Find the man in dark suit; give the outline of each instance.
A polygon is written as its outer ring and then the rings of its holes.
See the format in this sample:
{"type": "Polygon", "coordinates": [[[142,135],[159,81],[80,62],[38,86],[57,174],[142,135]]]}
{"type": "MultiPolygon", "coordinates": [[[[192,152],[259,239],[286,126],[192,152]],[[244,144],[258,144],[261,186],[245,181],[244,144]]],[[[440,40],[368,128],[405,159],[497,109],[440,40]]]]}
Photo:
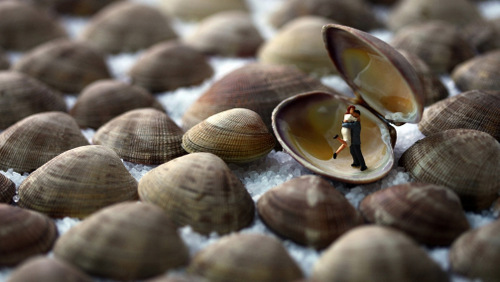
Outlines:
{"type": "Polygon", "coordinates": [[[353,158],[353,162],[350,166],[356,167],[360,167],[360,170],[363,171],[367,169],[361,150],[361,145],[360,134],[361,130],[360,115],[360,110],[354,110],[353,115],[355,117],[359,120],[355,122],[343,122],[342,127],[350,128],[351,134],[351,141],[350,152],[353,158]]]}

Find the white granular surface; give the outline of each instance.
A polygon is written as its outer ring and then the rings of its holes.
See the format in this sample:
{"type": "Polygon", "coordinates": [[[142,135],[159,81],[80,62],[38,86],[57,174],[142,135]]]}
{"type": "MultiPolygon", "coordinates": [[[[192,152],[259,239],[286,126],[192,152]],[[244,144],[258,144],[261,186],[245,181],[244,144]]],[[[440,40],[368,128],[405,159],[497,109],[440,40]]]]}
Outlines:
{"type": "MultiPolygon", "coordinates": [[[[295,177],[311,173],[284,152],[272,151],[267,157],[246,165],[238,165],[230,164],[230,168],[241,180],[255,201],[265,192],[271,188],[295,177]]],[[[233,70],[255,59],[224,58],[214,57],[209,60],[215,71],[215,76],[198,86],[182,88],[174,91],[160,94],[156,97],[165,107],[170,117],[180,125],[182,114],[213,82],[233,70]]],[[[386,177],[372,184],[362,185],[352,187],[339,182],[332,182],[336,189],[340,190],[355,208],[365,196],[377,190],[412,181],[411,177],[400,167],[395,166],[386,177]]],[[[267,23],[268,14],[285,0],[248,0],[255,23],[265,38],[271,38],[275,32],[267,23]]],[[[288,240],[282,240],[283,244],[302,269],[307,277],[311,272],[312,266],[322,253],[296,244],[288,240]]],[[[398,138],[395,149],[396,162],[404,151],[418,140],[424,138],[415,124],[407,124],[397,128],[398,138]]],[[[120,80],[127,80],[127,72],[142,52],[132,54],[121,54],[108,57],[108,62],[114,76],[120,80]]],[[[189,227],[183,227],[178,231],[188,246],[192,255],[220,237],[215,233],[205,237],[195,232],[189,227]]],[[[467,217],[473,229],[495,220],[491,211],[484,211],[480,213],[467,212],[467,217]]],[[[79,33],[88,21],[88,19],[67,17],[62,19],[68,31],[73,37],[77,37],[79,33]]],[[[500,17],[500,1],[487,1],[478,5],[486,18],[500,17]]],[[[448,266],[448,248],[425,248],[430,256],[435,260],[446,270],[448,266]]],[[[155,166],[141,165],[125,162],[123,163],[134,177],[138,180],[155,166]]],[[[346,94],[349,90],[345,83],[337,76],[322,77],[322,82],[346,94]]],[[[255,223],[239,232],[257,232],[275,236],[263,223],[260,219],[256,218],[255,223]]],[[[57,226],[61,234],[80,222],[77,218],[56,219],[57,226]]],[[[175,20],[174,27],[181,36],[188,34],[197,24],[175,20]]],[[[18,186],[29,174],[18,174],[11,169],[7,171],[0,171],[14,182],[18,186]]],[[[451,95],[456,95],[458,91],[449,77],[442,77],[443,81],[450,91],[451,95]]],[[[380,30],[372,33],[383,40],[388,40],[392,35],[389,31],[380,30]]],[[[6,281],[13,268],[2,268],[0,272],[0,281],[6,281]]],[[[69,108],[76,102],[76,97],[68,96],[66,100],[69,108]]],[[[90,140],[95,130],[88,129],[81,132],[90,140]]],[[[139,2],[155,5],[161,0],[135,0],[139,2]]],[[[453,281],[471,281],[462,277],[452,276],[453,281]]],[[[17,60],[21,54],[11,54],[11,61],[17,60]]],[[[381,9],[382,16],[388,12],[381,9]]]]}

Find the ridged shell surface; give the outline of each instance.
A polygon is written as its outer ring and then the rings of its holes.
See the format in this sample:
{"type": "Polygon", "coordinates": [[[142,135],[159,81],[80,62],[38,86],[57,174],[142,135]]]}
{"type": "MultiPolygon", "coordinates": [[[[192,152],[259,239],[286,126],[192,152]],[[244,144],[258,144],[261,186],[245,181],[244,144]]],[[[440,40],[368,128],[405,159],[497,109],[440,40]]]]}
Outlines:
{"type": "Polygon", "coordinates": [[[37,282],[41,281],[62,282],[74,281],[75,282],[91,282],[94,280],[82,271],[78,269],[74,266],[57,258],[51,258],[47,256],[37,256],[25,261],[24,263],[20,265],[15,269],[7,280],[7,282],[37,282]]]}
{"type": "Polygon", "coordinates": [[[118,156],[113,150],[103,146],[95,145],[88,145],[79,147],[65,152],[54,158],[29,175],[21,184],[19,188],[19,206],[43,212],[54,218],[73,217],[83,218],[104,207],[119,202],[138,199],[137,190],[137,182],[127,170],[118,156]]]}
{"type": "Polygon", "coordinates": [[[458,88],[463,91],[478,90],[485,90],[500,91],[500,83],[498,79],[500,72],[500,50],[497,50],[475,57],[463,62],[455,67],[451,75],[453,80],[458,88]]]}
{"type": "Polygon", "coordinates": [[[0,203],[6,203],[8,204],[12,202],[13,198],[16,193],[16,187],[14,183],[8,178],[4,175],[0,173],[0,203]]]}
{"type": "Polygon", "coordinates": [[[200,20],[211,15],[218,13],[218,12],[236,10],[246,11],[248,10],[246,2],[243,0],[161,0],[161,4],[163,9],[169,14],[176,17],[186,20],[200,20]]]}

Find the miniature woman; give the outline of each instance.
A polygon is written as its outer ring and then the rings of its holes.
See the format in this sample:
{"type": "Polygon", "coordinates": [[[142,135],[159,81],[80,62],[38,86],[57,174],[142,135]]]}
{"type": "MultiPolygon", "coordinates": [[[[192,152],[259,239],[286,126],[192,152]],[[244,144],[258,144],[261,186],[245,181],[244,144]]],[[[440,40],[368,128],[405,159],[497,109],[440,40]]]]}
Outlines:
{"type": "MultiPolygon", "coordinates": [[[[341,144],[337,151],[332,155],[335,160],[337,156],[344,148],[352,146],[351,145],[351,129],[347,127],[342,127],[341,129],[342,139],[338,137],[340,136],[339,135],[335,135],[334,139],[337,139],[341,144]]],[[[352,122],[352,123],[358,121],[357,116],[356,118],[353,114],[355,110],[355,106],[351,105],[347,108],[346,114],[345,112],[344,117],[343,123],[352,122]]]]}

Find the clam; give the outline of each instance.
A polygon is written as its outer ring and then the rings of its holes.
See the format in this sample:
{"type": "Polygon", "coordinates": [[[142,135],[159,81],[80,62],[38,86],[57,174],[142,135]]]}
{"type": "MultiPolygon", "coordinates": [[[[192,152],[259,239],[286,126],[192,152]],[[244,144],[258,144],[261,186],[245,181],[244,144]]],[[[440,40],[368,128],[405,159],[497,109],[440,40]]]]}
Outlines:
{"type": "Polygon", "coordinates": [[[207,118],[217,113],[234,108],[246,108],[254,111],[258,113],[266,125],[271,129],[271,114],[275,106],[279,104],[283,99],[287,98],[299,93],[315,90],[319,90],[330,91],[320,81],[309,76],[292,66],[288,66],[270,65],[258,63],[250,63],[231,72],[218,80],[205,92],[187,109],[182,118],[183,128],[188,129],[207,118]]]}
{"type": "Polygon", "coordinates": [[[32,115],[21,120],[0,133],[0,169],[6,170],[12,167],[15,171],[22,172],[29,172],[38,168],[54,157],[72,148],[89,144],[87,140],[83,135],[73,118],[67,114],[62,112],[45,112],[32,115]]]}
{"type": "Polygon", "coordinates": [[[280,27],[294,19],[302,16],[313,15],[327,18],[340,24],[353,27],[357,29],[365,30],[369,30],[382,27],[382,25],[375,16],[369,5],[364,0],[352,0],[348,1],[338,0],[312,0],[308,1],[294,0],[289,1],[285,1],[276,11],[271,14],[270,21],[271,24],[276,27],[280,27]]]}
{"type": "Polygon", "coordinates": [[[495,217],[498,219],[500,216],[500,197],[496,200],[495,200],[491,208],[495,217]]]}
{"type": "Polygon", "coordinates": [[[478,278],[482,281],[489,282],[498,281],[500,274],[500,270],[498,267],[498,262],[500,259],[500,219],[488,224],[472,230],[464,234],[457,239],[450,248],[449,257],[451,270],[459,274],[472,278],[478,278]]]}
{"type": "Polygon", "coordinates": [[[150,164],[158,165],[185,154],[181,146],[183,132],[168,115],[163,112],[150,108],[144,108],[129,111],[111,120],[98,129],[93,138],[93,144],[106,146],[112,149],[124,160],[135,163],[150,164]]]}
{"type": "Polygon", "coordinates": [[[0,70],[4,70],[9,69],[10,65],[10,62],[6,54],[0,49],[0,70]]]}
{"type": "Polygon", "coordinates": [[[475,56],[475,50],[471,43],[464,38],[457,27],[442,21],[429,21],[427,22],[406,26],[395,33],[391,41],[392,46],[399,49],[405,50],[418,56],[428,65],[433,73],[441,74],[451,72],[456,65],[475,56]]]}
{"type": "Polygon", "coordinates": [[[115,80],[100,80],[90,84],[84,88],[78,97],[74,105],[69,112],[80,126],[80,127],[97,129],[110,120],[130,110],[141,108],[150,107],[163,111],[163,106],[147,91],[141,87],[136,86],[123,82],[115,80]]]}
{"type": "Polygon", "coordinates": [[[182,137],[182,146],[188,153],[201,152],[206,152],[215,154],[223,160],[227,162],[241,163],[248,162],[258,159],[268,154],[275,147],[275,139],[257,113],[251,110],[242,108],[234,108],[213,115],[188,130],[182,137]]]}
{"type": "Polygon", "coordinates": [[[404,232],[418,242],[432,246],[449,246],[456,238],[469,229],[469,225],[458,196],[450,189],[440,185],[421,183],[407,183],[390,187],[376,192],[369,195],[361,201],[359,208],[361,213],[367,222],[392,227],[404,232]]]}
{"type": "Polygon", "coordinates": [[[0,173],[0,203],[7,203],[7,204],[12,202],[12,200],[16,193],[16,187],[14,183],[8,178],[4,175],[0,173]]]}
{"type": "Polygon", "coordinates": [[[500,49],[489,52],[479,56],[467,60],[456,66],[452,72],[452,78],[458,88],[463,91],[467,91],[476,89],[479,90],[489,90],[500,91],[500,83],[498,79],[498,75],[500,72],[500,49]]]}
{"type": "Polygon", "coordinates": [[[108,6],[95,15],[83,31],[81,37],[83,41],[94,47],[104,53],[134,52],[139,50],[148,48],[152,45],[161,41],[176,38],[177,36],[174,30],[170,27],[169,19],[155,8],[142,4],[135,3],[127,1],[120,1],[108,6]]]}
{"type": "Polygon", "coordinates": [[[479,21],[471,23],[464,27],[462,31],[464,33],[464,37],[473,45],[478,53],[484,53],[495,50],[500,48],[500,29],[497,29],[495,25],[492,21],[484,20],[479,20],[479,21]]]}
{"type": "Polygon", "coordinates": [[[242,11],[223,11],[210,16],[200,22],[196,30],[187,36],[183,41],[188,45],[207,55],[211,55],[235,57],[245,57],[254,56],[257,50],[264,40],[252,20],[249,13],[242,11]]]}
{"type": "Polygon", "coordinates": [[[56,38],[67,37],[64,29],[53,19],[49,15],[27,3],[20,1],[0,1],[0,34],[3,34],[0,38],[0,47],[6,50],[25,51],[45,42],[56,38]]]}
{"type": "Polygon", "coordinates": [[[169,14],[182,19],[187,20],[200,20],[216,13],[224,11],[230,11],[235,10],[248,11],[246,1],[242,0],[162,0],[161,3],[164,10],[169,14]]]}
{"type": "Polygon", "coordinates": [[[212,76],[214,72],[211,66],[205,57],[198,51],[178,41],[169,41],[158,43],[147,49],[131,68],[130,73],[131,80],[133,84],[141,86],[152,92],[160,92],[174,90],[181,87],[197,85],[201,83],[212,76]]]}
{"type": "Polygon", "coordinates": [[[41,82],[22,73],[11,71],[0,72],[0,91],[2,95],[0,102],[0,129],[4,129],[25,118],[33,114],[49,111],[66,111],[66,104],[62,95],[58,92],[41,82]]]}
{"type": "Polygon", "coordinates": [[[284,25],[275,36],[266,42],[260,49],[258,55],[258,61],[265,63],[269,63],[289,65],[293,65],[305,72],[320,76],[337,72],[329,58],[328,53],[325,49],[321,34],[322,26],[332,22],[330,19],[317,16],[304,16],[293,20],[284,25]]]}
{"type": "Polygon", "coordinates": [[[370,225],[353,229],[342,236],[329,247],[320,257],[313,266],[312,281],[371,281],[376,282],[381,281],[385,282],[414,281],[449,281],[447,274],[416,243],[403,233],[391,228],[374,225],[370,225]]]}
{"type": "Polygon", "coordinates": [[[36,78],[54,88],[66,93],[70,93],[77,94],[87,85],[96,80],[110,78],[110,73],[105,60],[101,54],[86,44],[82,42],[71,41],[66,39],[58,39],[40,45],[26,53],[12,68],[36,78]]]}
{"type": "Polygon", "coordinates": [[[413,68],[401,54],[382,41],[366,33],[349,27],[331,24],[324,27],[323,32],[326,47],[339,72],[358,97],[352,98],[320,92],[303,93],[284,100],[273,110],[273,129],[279,142],[288,153],[300,163],[314,172],[338,180],[351,183],[366,183],[373,182],[383,177],[390,171],[394,162],[393,147],[395,140],[395,129],[388,125],[387,120],[395,123],[418,122],[421,116],[423,104],[423,90],[419,79],[413,68]],[[341,144],[332,137],[340,132],[343,115],[348,105],[354,105],[360,110],[362,127],[361,136],[361,147],[368,169],[364,171],[350,167],[351,158],[347,152],[339,154],[338,159],[332,159],[333,151],[341,144]]]}
{"type": "Polygon", "coordinates": [[[189,225],[196,231],[203,234],[208,234],[213,231],[223,234],[239,230],[247,226],[254,220],[254,203],[241,181],[236,177],[222,159],[210,153],[192,153],[172,160],[155,168],[142,177],[139,183],[139,196],[142,201],[152,203],[161,207],[177,225],[189,225]]]}
{"type": "Polygon", "coordinates": [[[204,277],[212,281],[294,281],[304,277],[300,269],[279,240],[267,235],[247,233],[236,233],[224,237],[206,247],[197,253],[187,268],[187,272],[204,277]]]}
{"type": "Polygon", "coordinates": [[[21,184],[19,188],[19,206],[43,212],[53,218],[72,217],[83,218],[104,207],[115,203],[137,199],[137,182],[127,170],[118,156],[114,151],[106,147],[97,145],[89,145],[75,148],[67,151],[55,157],[29,175],[21,184]]]}
{"type": "Polygon", "coordinates": [[[435,133],[417,142],[405,151],[399,160],[399,164],[404,167],[417,181],[432,183],[450,188],[460,197],[463,207],[467,210],[480,210],[488,208],[497,197],[500,190],[500,143],[490,135],[480,131],[468,129],[450,129],[441,132],[435,133]]]}
{"type": "Polygon", "coordinates": [[[54,256],[66,261],[76,266],[89,274],[116,280],[138,280],[158,275],[170,269],[186,265],[189,260],[188,249],[178,234],[175,226],[169,218],[160,208],[147,203],[128,202],[112,205],[93,214],[79,224],[73,227],[58,239],[54,247],[54,256]]]}
{"type": "Polygon", "coordinates": [[[430,20],[441,20],[457,26],[462,27],[468,24],[483,19],[475,4],[467,0],[443,0],[439,1],[429,0],[400,0],[393,8],[389,15],[387,22],[388,27],[394,31],[408,25],[417,24],[421,24],[430,20]]]}
{"type": "Polygon", "coordinates": [[[448,129],[472,129],[482,131],[488,133],[498,140],[500,140],[500,91],[494,91],[470,90],[448,98],[437,103],[425,109],[422,119],[418,125],[420,131],[425,135],[429,135],[441,132],[448,129]]]}
{"type": "Polygon", "coordinates": [[[327,181],[319,176],[311,175],[305,175],[285,182],[265,192],[259,199],[257,203],[257,208],[260,217],[268,227],[277,233],[300,244],[320,249],[326,247],[346,231],[362,223],[362,218],[353,206],[348,202],[346,198],[327,181]]]}
{"type": "Polygon", "coordinates": [[[14,270],[11,275],[7,280],[7,282],[36,282],[40,281],[63,282],[71,281],[86,282],[92,282],[93,279],[80,270],[70,264],[59,259],[39,256],[37,256],[26,261],[14,270]]]}
{"type": "MultiPolygon", "coordinates": [[[[89,16],[95,13],[106,6],[110,4],[121,0],[59,0],[47,0],[49,7],[54,10],[58,13],[63,14],[67,14],[77,16],[89,16]]],[[[35,2],[44,2],[44,0],[35,0],[35,2]]]]}
{"type": "Polygon", "coordinates": [[[0,203],[0,254],[0,267],[10,266],[14,266],[26,259],[32,256],[49,252],[52,248],[58,234],[55,223],[48,217],[40,213],[23,209],[5,204],[0,203]]]}

